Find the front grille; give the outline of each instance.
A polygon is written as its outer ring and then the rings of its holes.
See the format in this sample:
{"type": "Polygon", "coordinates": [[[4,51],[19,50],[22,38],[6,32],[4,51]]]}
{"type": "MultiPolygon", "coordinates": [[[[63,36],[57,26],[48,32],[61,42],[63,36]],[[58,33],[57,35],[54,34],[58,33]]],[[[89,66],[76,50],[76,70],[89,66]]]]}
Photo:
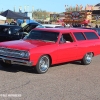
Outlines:
{"type": "Polygon", "coordinates": [[[0,48],[0,54],[1,56],[5,56],[17,58],[23,58],[21,56],[21,52],[22,52],[24,51],[10,49],[8,48],[0,48]]]}

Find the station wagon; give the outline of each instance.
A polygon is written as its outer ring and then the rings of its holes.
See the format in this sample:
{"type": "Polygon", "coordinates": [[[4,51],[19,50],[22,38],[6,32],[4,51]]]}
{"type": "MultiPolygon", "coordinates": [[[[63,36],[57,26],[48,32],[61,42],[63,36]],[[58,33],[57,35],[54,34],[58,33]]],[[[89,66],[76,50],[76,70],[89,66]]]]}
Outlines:
{"type": "Polygon", "coordinates": [[[82,64],[87,65],[91,63],[93,57],[100,54],[100,38],[96,31],[88,29],[84,29],[70,28],[69,29],[63,28],[34,28],[29,34],[24,37],[24,39],[20,40],[5,42],[1,42],[0,45],[0,63],[3,67],[7,67],[12,65],[14,64],[21,65],[30,66],[34,67],[37,72],[37,73],[41,74],[47,72],[50,66],[52,65],[66,62],[79,60],[82,64]]]}

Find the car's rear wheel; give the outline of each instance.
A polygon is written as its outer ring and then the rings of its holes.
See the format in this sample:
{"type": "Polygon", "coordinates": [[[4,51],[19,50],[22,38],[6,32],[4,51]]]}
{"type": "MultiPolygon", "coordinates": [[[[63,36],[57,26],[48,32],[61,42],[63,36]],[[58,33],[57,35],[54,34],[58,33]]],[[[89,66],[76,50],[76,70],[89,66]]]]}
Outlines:
{"type": "Polygon", "coordinates": [[[89,52],[91,53],[86,53],[82,60],[81,59],[82,64],[87,65],[91,63],[92,61],[93,53],[89,52]]]}
{"type": "Polygon", "coordinates": [[[50,61],[49,56],[45,55],[44,55],[41,57],[40,58],[35,68],[37,72],[37,73],[42,74],[48,71],[48,69],[50,65],[50,61]]]}

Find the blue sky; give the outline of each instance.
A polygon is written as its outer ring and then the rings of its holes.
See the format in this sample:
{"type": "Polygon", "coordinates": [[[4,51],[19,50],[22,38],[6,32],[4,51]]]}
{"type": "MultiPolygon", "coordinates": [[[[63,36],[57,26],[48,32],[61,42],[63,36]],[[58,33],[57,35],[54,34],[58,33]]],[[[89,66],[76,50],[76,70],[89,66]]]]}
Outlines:
{"type": "Polygon", "coordinates": [[[100,3],[100,0],[0,0],[0,11],[4,10],[3,11],[10,9],[8,10],[14,10],[14,6],[15,8],[15,10],[18,11],[20,6],[21,7],[23,12],[26,5],[26,10],[31,11],[32,11],[32,7],[34,10],[39,9],[45,10],[51,12],[64,12],[65,10],[65,5],[74,6],[76,6],[76,4],[81,5],[82,4],[84,6],[88,4],[89,5],[94,5],[100,3]]]}

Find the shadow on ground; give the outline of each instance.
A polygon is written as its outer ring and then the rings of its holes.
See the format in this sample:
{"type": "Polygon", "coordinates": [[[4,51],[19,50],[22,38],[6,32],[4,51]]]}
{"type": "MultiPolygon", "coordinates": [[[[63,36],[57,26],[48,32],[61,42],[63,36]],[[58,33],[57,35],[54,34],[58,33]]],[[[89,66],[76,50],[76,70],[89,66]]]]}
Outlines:
{"type": "Polygon", "coordinates": [[[8,67],[2,67],[0,64],[0,70],[10,72],[16,73],[17,72],[21,72],[19,71],[23,72],[32,73],[36,73],[36,72],[33,67],[23,66],[15,65],[8,67]]]}
{"type": "MultiPolygon", "coordinates": [[[[15,65],[8,67],[2,67],[0,64],[0,70],[10,72],[16,73],[17,72],[21,72],[19,71],[29,73],[36,73],[34,74],[38,73],[36,72],[34,67],[23,66],[15,65]]],[[[72,62],[64,63],[53,65],[50,67],[55,67],[68,64],[72,64],[81,65],[79,61],[76,61],[72,62]]]]}

